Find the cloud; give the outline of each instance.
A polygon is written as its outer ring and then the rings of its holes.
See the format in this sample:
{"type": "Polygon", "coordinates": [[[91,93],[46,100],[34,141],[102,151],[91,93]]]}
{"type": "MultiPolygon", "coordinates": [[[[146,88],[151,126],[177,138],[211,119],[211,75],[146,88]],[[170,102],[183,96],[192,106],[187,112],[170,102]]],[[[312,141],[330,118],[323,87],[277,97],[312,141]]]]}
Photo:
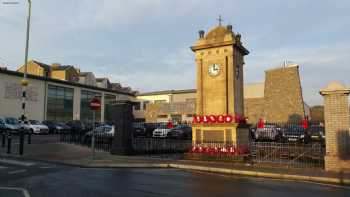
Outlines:
{"type": "MultiPolygon", "coordinates": [[[[335,3],[329,0],[316,3],[302,0],[287,2],[275,0],[264,1],[214,0],[181,0],[175,1],[153,0],[142,1],[108,0],[70,0],[60,1],[34,0],[33,5],[29,58],[49,63],[57,62],[79,66],[82,70],[95,72],[99,76],[108,76],[128,86],[144,91],[163,89],[194,88],[195,84],[195,66],[193,52],[188,48],[196,41],[198,29],[209,30],[217,23],[216,19],[219,14],[223,16],[225,24],[232,23],[234,31],[242,33],[242,40],[251,53],[246,57],[245,74],[246,82],[255,82],[264,80],[264,70],[277,66],[285,59],[299,63],[305,99],[310,103],[320,103],[317,93],[318,89],[324,86],[330,80],[339,80],[349,84],[348,77],[344,75],[349,72],[347,65],[349,61],[350,31],[350,17],[348,13],[349,1],[340,0],[335,3]]],[[[24,0],[20,5],[8,7],[0,5],[0,58],[13,69],[24,62],[26,4],[24,0]]]]}

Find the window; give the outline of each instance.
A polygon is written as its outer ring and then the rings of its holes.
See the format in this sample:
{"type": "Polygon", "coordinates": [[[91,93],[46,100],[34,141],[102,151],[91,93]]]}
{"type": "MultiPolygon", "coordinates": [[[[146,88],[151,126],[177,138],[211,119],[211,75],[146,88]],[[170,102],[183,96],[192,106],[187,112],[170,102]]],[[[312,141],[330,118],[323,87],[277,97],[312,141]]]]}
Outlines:
{"type": "MultiPolygon", "coordinates": [[[[94,111],[90,109],[90,102],[92,98],[97,97],[100,99],[101,99],[101,93],[84,90],[81,90],[81,103],[80,116],[80,120],[88,122],[92,122],[93,120],[93,115],[94,111]]],[[[96,111],[95,112],[95,120],[96,122],[100,122],[101,120],[101,109],[96,111]]]]}
{"type": "Polygon", "coordinates": [[[188,118],[195,116],[192,114],[186,114],[186,117],[190,117],[188,118]]]}
{"type": "Polygon", "coordinates": [[[140,104],[141,106],[140,102],[136,102],[134,106],[135,111],[136,110],[140,110],[140,104]]]}
{"type": "Polygon", "coordinates": [[[149,101],[143,101],[143,110],[146,110],[146,108],[149,103],[149,101]]]}
{"type": "Polygon", "coordinates": [[[59,121],[68,121],[73,120],[73,105],[74,89],[70,88],[63,87],[51,85],[49,85],[48,88],[47,109],[47,118],[48,120],[59,121]]]}
{"type": "Polygon", "coordinates": [[[189,98],[185,100],[185,102],[189,103],[193,103],[191,102],[195,103],[196,102],[196,98],[189,98]]]}

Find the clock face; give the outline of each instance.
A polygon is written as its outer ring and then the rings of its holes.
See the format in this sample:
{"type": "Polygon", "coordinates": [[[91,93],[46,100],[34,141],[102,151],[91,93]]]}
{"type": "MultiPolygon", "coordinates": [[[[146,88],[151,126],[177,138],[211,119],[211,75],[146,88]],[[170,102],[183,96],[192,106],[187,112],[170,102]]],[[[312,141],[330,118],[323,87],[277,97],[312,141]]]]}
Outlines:
{"type": "Polygon", "coordinates": [[[217,64],[212,64],[209,68],[208,72],[210,76],[215,76],[219,75],[220,71],[220,66],[217,64]]]}

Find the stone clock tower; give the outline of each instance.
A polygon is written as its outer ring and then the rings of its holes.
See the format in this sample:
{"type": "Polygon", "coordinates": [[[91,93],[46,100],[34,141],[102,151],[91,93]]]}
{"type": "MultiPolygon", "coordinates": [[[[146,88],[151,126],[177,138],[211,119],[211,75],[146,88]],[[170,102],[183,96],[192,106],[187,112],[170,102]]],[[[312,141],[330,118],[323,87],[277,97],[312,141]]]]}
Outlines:
{"type": "MultiPolygon", "coordinates": [[[[206,35],[204,31],[199,31],[199,38],[195,44],[191,48],[195,55],[197,75],[197,92],[196,115],[202,116],[219,115],[244,116],[243,79],[243,74],[244,56],[250,52],[241,44],[241,35],[233,32],[231,25],[225,26],[219,25],[208,32],[206,35]]],[[[197,141],[231,141],[238,144],[237,134],[239,125],[238,123],[209,124],[199,123],[193,125],[193,140],[197,141]]]]}

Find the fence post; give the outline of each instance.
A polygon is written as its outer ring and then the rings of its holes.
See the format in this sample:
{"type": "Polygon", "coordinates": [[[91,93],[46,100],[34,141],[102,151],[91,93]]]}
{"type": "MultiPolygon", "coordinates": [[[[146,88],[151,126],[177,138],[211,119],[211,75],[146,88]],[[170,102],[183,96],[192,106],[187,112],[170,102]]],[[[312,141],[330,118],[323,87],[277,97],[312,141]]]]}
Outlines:
{"type": "Polygon", "coordinates": [[[350,170],[350,158],[349,160],[350,153],[348,149],[350,145],[350,134],[349,129],[350,125],[349,116],[349,111],[348,96],[350,93],[350,89],[345,87],[341,84],[337,82],[331,82],[325,89],[321,89],[320,93],[324,98],[324,109],[326,141],[325,169],[331,171],[337,171],[350,170]]]}
{"type": "Polygon", "coordinates": [[[11,133],[9,130],[8,134],[8,138],[7,136],[8,141],[7,146],[7,154],[11,154],[11,146],[12,140],[11,133]]]}

